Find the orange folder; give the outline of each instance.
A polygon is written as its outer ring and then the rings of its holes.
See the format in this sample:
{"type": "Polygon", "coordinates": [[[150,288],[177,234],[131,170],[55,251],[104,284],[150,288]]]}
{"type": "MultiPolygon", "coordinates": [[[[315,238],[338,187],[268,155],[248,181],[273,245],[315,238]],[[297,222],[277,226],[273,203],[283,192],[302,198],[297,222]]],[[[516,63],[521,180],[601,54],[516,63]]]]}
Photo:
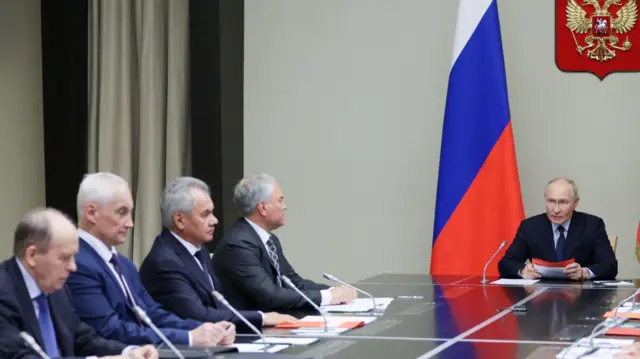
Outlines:
{"type": "Polygon", "coordinates": [[[639,337],[640,335],[640,329],[636,328],[628,327],[616,327],[618,328],[613,328],[606,331],[604,335],[621,336],[628,336],[639,337]]]}
{"type": "Polygon", "coordinates": [[[575,259],[573,258],[560,262],[550,262],[542,260],[537,258],[533,258],[531,262],[532,262],[533,265],[539,265],[547,267],[562,268],[566,267],[570,264],[575,263],[575,259]]]}
{"type": "MultiPolygon", "coordinates": [[[[640,319],[640,313],[634,312],[621,312],[619,309],[617,315],[615,315],[615,317],[622,318],[636,319],[640,319]]],[[[613,310],[606,312],[604,315],[605,318],[610,318],[614,317],[614,310],[613,310]]]]}
{"type": "MultiPolygon", "coordinates": [[[[281,323],[275,326],[275,328],[280,329],[286,329],[309,328],[324,328],[324,321],[297,321],[295,322],[287,322],[281,323]]],[[[352,329],[364,326],[364,321],[346,321],[337,326],[337,328],[341,328],[352,329]]]]}

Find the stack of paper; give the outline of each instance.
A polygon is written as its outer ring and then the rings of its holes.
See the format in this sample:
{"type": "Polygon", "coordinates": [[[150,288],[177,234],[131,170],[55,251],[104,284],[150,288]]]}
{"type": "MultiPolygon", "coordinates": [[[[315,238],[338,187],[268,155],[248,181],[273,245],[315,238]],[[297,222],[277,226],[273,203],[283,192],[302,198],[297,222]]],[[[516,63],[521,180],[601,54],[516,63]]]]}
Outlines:
{"type": "MultiPolygon", "coordinates": [[[[368,312],[374,310],[373,305],[373,301],[369,298],[358,298],[353,301],[349,303],[345,304],[337,305],[326,305],[321,308],[323,311],[330,312],[355,313],[353,312],[368,312]]],[[[389,298],[385,297],[383,298],[375,298],[376,307],[374,311],[384,311],[390,304],[395,298],[389,298]]]]}
{"type": "Polygon", "coordinates": [[[263,344],[265,342],[268,344],[285,344],[297,346],[304,346],[309,345],[318,341],[318,338],[308,338],[286,337],[266,337],[264,342],[260,338],[252,343],[259,344],[263,344]]]}
{"type": "Polygon", "coordinates": [[[327,332],[324,331],[325,322],[322,316],[307,316],[297,321],[279,324],[274,328],[283,329],[293,329],[292,333],[304,334],[309,333],[330,335],[334,335],[356,328],[361,327],[376,320],[377,317],[343,316],[327,316],[327,332]]]}
{"type": "MultiPolygon", "coordinates": [[[[261,344],[233,344],[232,347],[236,347],[240,353],[265,353],[265,345],[261,344]]],[[[266,352],[271,353],[276,353],[289,347],[289,345],[267,345],[266,352]]]]}
{"type": "Polygon", "coordinates": [[[567,347],[558,354],[555,358],[572,359],[580,358],[585,359],[590,359],[611,358],[616,354],[620,352],[625,348],[633,344],[633,339],[593,339],[593,343],[591,343],[586,339],[581,339],[578,345],[571,348],[567,347]]]}

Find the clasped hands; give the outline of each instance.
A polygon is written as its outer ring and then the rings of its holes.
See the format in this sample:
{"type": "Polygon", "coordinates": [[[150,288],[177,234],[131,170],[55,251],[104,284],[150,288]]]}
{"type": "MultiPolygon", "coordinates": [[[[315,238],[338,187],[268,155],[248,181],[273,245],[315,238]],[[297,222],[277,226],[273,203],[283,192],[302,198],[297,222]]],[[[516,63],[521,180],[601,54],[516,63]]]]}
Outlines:
{"type": "MultiPolygon", "coordinates": [[[[582,268],[579,263],[571,263],[565,267],[563,271],[566,276],[572,280],[587,280],[589,277],[589,272],[587,268],[582,268]]],[[[525,279],[537,279],[541,278],[541,274],[536,270],[533,264],[527,264],[521,271],[521,276],[525,279]]]]}

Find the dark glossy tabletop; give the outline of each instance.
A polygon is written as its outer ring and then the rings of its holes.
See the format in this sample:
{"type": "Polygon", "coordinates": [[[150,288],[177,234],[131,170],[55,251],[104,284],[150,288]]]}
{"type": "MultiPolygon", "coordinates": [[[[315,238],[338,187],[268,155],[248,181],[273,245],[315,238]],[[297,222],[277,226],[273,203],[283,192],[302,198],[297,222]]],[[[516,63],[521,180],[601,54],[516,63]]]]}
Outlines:
{"type": "MultiPolygon", "coordinates": [[[[602,321],[604,313],[636,290],[636,285],[619,287],[606,287],[589,282],[542,281],[530,286],[517,286],[483,285],[478,277],[433,277],[425,275],[382,274],[353,284],[377,297],[393,297],[395,301],[382,313],[375,313],[377,320],[363,327],[335,336],[321,337],[320,341],[308,346],[290,347],[281,353],[299,354],[303,357],[324,358],[473,358],[553,358],[563,348],[590,334],[594,326],[602,321]],[[513,311],[511,306],[516,306],[521,310],[513,311]]],[[[295,336],[288,331],[266,329],[266,335],[295,336]]],[[[371,313],[361,313],[357,316],[371,316],[371,313]]]]}

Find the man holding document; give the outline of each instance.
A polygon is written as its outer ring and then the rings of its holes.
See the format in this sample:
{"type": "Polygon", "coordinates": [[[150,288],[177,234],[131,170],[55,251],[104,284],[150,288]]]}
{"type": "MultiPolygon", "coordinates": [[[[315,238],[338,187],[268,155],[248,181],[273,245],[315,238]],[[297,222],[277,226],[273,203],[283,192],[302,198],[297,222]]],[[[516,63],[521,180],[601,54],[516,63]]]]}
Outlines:
{"type": "Polygon", "coordinates": [[[541,263],[551,271],[559,265],[563,267],[562,272],[566,278],[573,280],[602,279],[614,279],[618,271],[616,258],[608,238],[603,220],[597,216],[575,211],[579,201],[578,188],[572,179],[559,177],[549,181],[545,190],[546,213],[528,218],[521,222],[514,239],[498,266],[501,278],[538,279],[544,277],[535,267],[533,262],[541,263]],[[532,263],[524,265],[528,258],[532,263]]]}

